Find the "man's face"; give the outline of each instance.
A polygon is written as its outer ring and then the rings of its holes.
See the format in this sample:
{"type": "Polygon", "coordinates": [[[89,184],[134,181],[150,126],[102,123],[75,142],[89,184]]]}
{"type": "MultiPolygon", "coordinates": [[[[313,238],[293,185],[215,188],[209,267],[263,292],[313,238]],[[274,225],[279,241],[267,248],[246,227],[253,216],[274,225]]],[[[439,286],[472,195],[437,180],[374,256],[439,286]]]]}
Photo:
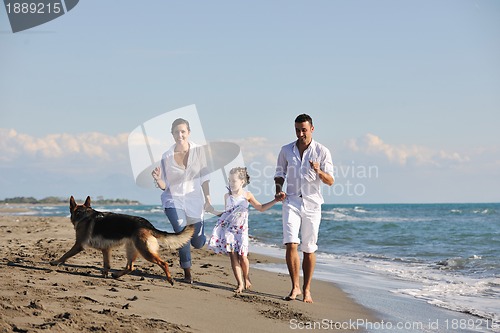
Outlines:
{"type": "Polygon", "coordinates": [[[307,121],[305,122],[297,123],[296,121],[295,125],[295,129],[297,138],[299,142],[299,143],[308,145],[312,140],[312,134],[314,130],[314,126],[310,126],[312,125],[307,121]]]}

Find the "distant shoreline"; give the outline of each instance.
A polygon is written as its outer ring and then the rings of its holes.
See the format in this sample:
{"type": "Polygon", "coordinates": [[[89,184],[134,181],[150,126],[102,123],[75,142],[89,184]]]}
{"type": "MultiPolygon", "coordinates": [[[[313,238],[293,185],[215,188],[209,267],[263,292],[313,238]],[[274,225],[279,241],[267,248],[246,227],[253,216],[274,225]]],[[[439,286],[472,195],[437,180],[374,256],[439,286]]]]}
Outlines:
{"type": "MultiPolygon", "coordinates": [[[[0,201],[0,215],[5,214],[10,214],[25,213],[30,212],[32,207],[55,206],[67,206],[70,204],[66,199],[65,201],[53,202],[10,202],[0,201]]],[[[142,205],[139,201],[128,201],[120,199],[120,201],[106,200],[98,200],[92,201],[92,205],[122,206],[135,206],[142,205]]],[[[77,200],[77,202],[84,202],[84,200],[77,200]]]]}
{"type": "MultiPolygon", "coordinates": [[[[55,205],[64,205],[68,204],[68,199],[64,198],[56,197],[47,197],[39,200],[33,197],[15,197],[11,198],[5,198],[4,200],[0,200],[0,205],[55,205]]],[[[92,204],[101,205],[142,205],[139,201],[127,199],[105,199],[101,197],[101,199],[92,200],[92,204]]],[[[84,199],[76,199],[77,202],[84,202],[84,199]]]]}

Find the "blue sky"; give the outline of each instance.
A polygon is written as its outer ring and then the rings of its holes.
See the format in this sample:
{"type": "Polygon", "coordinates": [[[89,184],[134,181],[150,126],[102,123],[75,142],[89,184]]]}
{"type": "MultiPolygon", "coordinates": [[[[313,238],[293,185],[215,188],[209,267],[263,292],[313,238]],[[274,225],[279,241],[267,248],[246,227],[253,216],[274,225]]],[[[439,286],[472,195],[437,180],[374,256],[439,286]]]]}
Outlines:
{"type": "Polygon", "coordinates": [[[84,0],[60,18],[23,32],[11,33],[4,6],[0,10],[0,198],[16,196],[86,196],[125,197],[153,204],[159,202],[158,190],[138,188],[134,183],[127,148],[127,137],[132,130],[150,118],[195,103],[207,140],[228,140],[241,145],[245,163],[253,166],[254,181],[250,190],[261,194],[260,200],[268,199],[272,180],[271,170],[280,146],[294,140],[293,118],[300,113],[309,113],[315,121],[315,138],[331,149],[337,173],[336,188],[325,189],[325,201],[332,203],[425,202],[500,202],[500,139],[498,129],[500,118],[500,1],[488,1],[221,1],[199,2],[153,0],[148,2],[84,0]]]}

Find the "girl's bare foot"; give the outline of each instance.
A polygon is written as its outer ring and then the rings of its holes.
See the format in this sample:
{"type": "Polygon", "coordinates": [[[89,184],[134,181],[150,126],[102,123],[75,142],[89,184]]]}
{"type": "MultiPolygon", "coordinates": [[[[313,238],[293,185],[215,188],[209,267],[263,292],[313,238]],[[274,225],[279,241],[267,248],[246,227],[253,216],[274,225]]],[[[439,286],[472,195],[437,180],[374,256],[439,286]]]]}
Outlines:
{"type": "Polygon", "coordinates": [[[235,293],[241,293],[243,290],[244,289],[242,285],[239,285],[237,289],[234,290],[235,293]]]}
{"type": "Polygon", "coordinates": [[[284,300],[291,301],[291,300],[295,300],[297,296],[301,295],[303,293],[299,290],[301,289],[292,289],[292,290],[288,296],[284,297],[284,300]]]}

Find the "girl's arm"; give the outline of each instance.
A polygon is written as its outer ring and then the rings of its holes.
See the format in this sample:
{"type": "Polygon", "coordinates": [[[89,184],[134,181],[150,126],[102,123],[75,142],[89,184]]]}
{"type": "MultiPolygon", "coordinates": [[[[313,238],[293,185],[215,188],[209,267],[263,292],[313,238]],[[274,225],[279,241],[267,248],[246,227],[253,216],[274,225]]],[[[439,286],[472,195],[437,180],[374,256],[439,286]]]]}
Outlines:
{"type": "Polygon", "coordinates": [[[276,198],[271,201],[264,204],[261,204],[254,196],[251,192],[247,192],[247,193],[246,197],[250,204],[257,210],[261,212],[265,211],[272,207],[278,201],[276,198]]]}

